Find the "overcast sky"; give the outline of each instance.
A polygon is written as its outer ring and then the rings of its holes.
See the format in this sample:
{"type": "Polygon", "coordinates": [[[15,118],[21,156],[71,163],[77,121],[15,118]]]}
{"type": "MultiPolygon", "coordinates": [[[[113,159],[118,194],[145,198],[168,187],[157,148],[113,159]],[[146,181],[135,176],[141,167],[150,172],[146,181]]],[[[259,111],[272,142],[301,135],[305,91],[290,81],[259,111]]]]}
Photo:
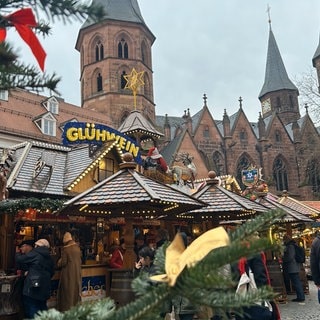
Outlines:
{"type": "MultiPolygon", "coordinates": [[[[141,12],[147,25],[157,39],[152,47],[154,80],[154,97],[157,115],[182,116],[185,109],[190,108],[191,116],[203,107],[202,97],[205,92],[208,98],[207,103],[215,119],[221,119],[225,108],[230,116],[239,109],[239,96],[243,97],[243,108],[250,121],[257,121],[260,105],[258,98],[264,79],[269,30],[267,9],[270,5],[271,25],[287,71],[291,81],[310,70],[312,64],[311,60],[319,42],[320,20],[320,0],[271,0],[267,2],[259,0],[138,0],[141,12]]],[[[57,23],[53,25],[52,35],[45,40],[40,39],[47,53],[46,69],[49,74],[55,72],[62,77],[59,89],[65,101],[80,106],[80,55],[74,48],[81,23],[66,24],[57,23]]],[[[20,54],[27,61],[36,64],[27,47],[10,32],[9,36],[20,49],[20,54]]]]}

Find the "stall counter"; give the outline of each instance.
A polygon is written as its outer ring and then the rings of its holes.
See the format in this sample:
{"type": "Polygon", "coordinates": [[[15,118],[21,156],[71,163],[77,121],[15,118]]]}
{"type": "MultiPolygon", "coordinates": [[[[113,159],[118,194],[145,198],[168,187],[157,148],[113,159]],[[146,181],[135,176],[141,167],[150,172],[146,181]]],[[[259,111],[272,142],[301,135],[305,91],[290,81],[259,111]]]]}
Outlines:
{"type": "MultiPolygon", "coordinates": [[[[81,302],[96,300],[110,296],[110,273],[108,270],[108,265],[99,263],[97,264],[86,264],[81,266],[82,281],[82,285],[81,302]]],[[[57,269],[51,281],[51,296],[48,301],[48,307],[56,307],[57,300],[57,293],[60,275],[60,271],[57,269]]]]}

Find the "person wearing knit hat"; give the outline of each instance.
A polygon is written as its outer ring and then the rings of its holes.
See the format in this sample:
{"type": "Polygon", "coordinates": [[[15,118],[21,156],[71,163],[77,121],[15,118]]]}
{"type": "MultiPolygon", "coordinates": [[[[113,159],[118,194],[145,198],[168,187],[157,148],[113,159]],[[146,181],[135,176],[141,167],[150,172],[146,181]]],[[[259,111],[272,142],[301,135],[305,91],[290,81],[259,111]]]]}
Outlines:
{"type": "Polygon", "coordinates": [[[78,304],[81,300],[82,283],[81,270],[81,251],[79,245],[74,241],[70,232],[65,232],[62,240],[64,245],[61,252],[61,258],[58,260],[57,265],[61,270],[60,275],[60,279],[58,287],[57,300],[57,309],[62,312],[68,310],[72,307],[78,304]]]}
{"type": "Polygon", "coordinates": [[[50,248],[50,244],[49,244],[48,240],[44,239],[40,239],[36,241],[35,244],[36,247],[45,247],[50,248]]]}
{"type": "Polygon", "coordinates": [[[17,264],[24,267],[23,271],[26,271],[22,292],[22,299],[24,307],[24,318],[31,319],[40,311],[47,310],[47,301],[51,294],[51,279],[54,273],[54,264],[50,254],[50,247],[49,242],[45,239],[40,239],[35,242],[35,247],[26,253],[17,251],[15,259],[17,264]]]}

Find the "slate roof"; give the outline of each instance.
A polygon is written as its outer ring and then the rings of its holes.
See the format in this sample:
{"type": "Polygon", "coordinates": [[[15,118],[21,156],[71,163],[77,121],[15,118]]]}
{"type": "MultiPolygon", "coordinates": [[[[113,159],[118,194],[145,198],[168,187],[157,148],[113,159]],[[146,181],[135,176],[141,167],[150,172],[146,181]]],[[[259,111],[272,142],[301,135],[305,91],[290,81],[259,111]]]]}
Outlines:
{"type": "Polygon", "coordinates": [[[219,221],[236,220],[247,219],[253,217],[257,213],[267,212],[268,208],[228,190],[223,187],[218,185],[216,180],[212,179],[206,181],[206,185],[191,196],[208,204],[208,206],[202,208],[189,211],[185,214],[180,216],[191,216],[197,220],[203,220],[207,218],[212,218],[219,221]]]}
{"type": "MultiPolygon", "coordinates": [[[[178,128],[182,127],[184,123],[184,119],[182,117],[172,116],[168,116],[167,118],[170,126],[171,128],[171,140],[174,139],[176,132],[177,128],[178,128]]],[[[166,116],[156,115],[156,119],[155,119],[157,127],[162,128],[164,128],[164,125],[166,120],[166,116]]]]}
{"type": "Polygon", "coordinates": [[[161,154],[165,160],[168,166],[170,167],[174,162],[173,156],[174,156],[179,148],[178,147],[180,146],[186,130],[185,128],[183,132],[177,136],[167,145],[161,150],[161,154]]]}
{"type": "Polygon", "coordinates": [[[8,179],[7,185],[10,193],[13,191],[60,196],[64,196],[66,195],[63,190],[63,183],[67,159],[67,152],[71,148],[56,145],[52,145],[39,142],[26,142],[12,148],[15,152],[14,157],[17,161],[8,179]],[[36,178],[33,177],[35,166],[40,158],[43,158],[46,164],[36,178]]]}
{"type": "MultiPolygon", "coordinates": [[[[137,0],[93,0],[91,5],[96,5],[102,7],[105,13],[104,20],[110,19],[115,20],[130,22],[140,23],[145,24],[144,20],[141,13],[137,0]]],[[[95,23],[97,23],[90,18],[88,18],[85,22],[82,27],[83,28],[87,27],[95,23]]]]}
{"type": "Polygon", "coordinates": [[[293,90],[298,91],[297,87],[292,83],[287,74],[282,58],[273,33],[270,27],[269,35],[268,46],[267,58],[264,83],[259,95],[259,98],[263,97],[267,93],[285,89],[293,90]]]}
{"type": "Polygon", "coordinates": [[[18,192],[28,194],[42,194],[48,196],[71,196],[65,191],[65,187],[85,168],[93,161],[89,156],[88,146],[84,146],[72,148],[62,146],[34,141],[30,141],[11,147],[15,151],[14,158],[16,162],[8,178],[7,184],[10,194],[18,192]],[[46,164],[37,177],[33,177],[35,167],[39,159],[44,160],[46,164]]]}
{"type": "Polygon", "coordinates": [[[145,176],[132,169],[132,166],[127,168],[122,168],[115,174],[70,200],[65,203],[65,207],[61,210],[64,214],[87,215],[91,215],[109,217],[118,217],[131,215],[133,217],[146,217],[165,216],[180,213],[192,209],[202,207],[206,204],[191,197],[167,185],[160,183],[145,176]]]}

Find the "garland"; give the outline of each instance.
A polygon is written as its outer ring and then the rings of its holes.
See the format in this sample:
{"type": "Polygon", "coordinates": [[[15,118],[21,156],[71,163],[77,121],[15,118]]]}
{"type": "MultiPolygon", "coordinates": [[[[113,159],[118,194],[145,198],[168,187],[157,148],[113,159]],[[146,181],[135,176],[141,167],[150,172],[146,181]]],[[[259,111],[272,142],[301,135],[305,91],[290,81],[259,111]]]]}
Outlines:
{"type": "Polygon", "coordinates": [[[0,201],[0,214],[6,213],[9,214],[16,214],[20,211],[32,208],[40,212],[48,212],[52,213],[62,208],[63,205],[66,200],[60,199],[55,199],[45,198],[41,199],[37,198],[29,198],[25,199],[13,199],[0,201]]]}

